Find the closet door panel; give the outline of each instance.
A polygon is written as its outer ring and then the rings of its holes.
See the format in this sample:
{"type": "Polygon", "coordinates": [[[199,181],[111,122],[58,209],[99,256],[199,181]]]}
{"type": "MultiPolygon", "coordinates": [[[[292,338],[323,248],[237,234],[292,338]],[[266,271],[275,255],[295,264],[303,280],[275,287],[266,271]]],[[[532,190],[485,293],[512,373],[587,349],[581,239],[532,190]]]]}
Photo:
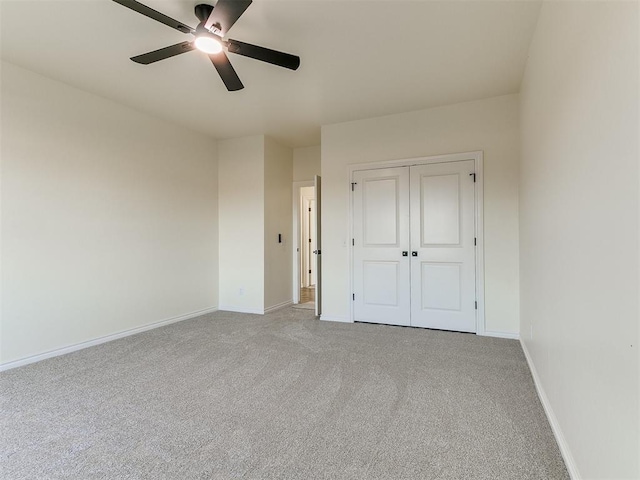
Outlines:
{"type": "Polygon", "coordinates": [[[408,253],[409,245],[409,167],[398,167],[386,169],[362,171],[356,172],[354,176],[355,185],[353,197],[353,225],[354,321],[402,325],[410,325],[410,263],[408,254],[403,257],[403,251],[408,253]]]}
{"type": "Polygon", "coordinates": [[[474,160],[466,161],[410,166],[411,242],[411,326],[470,332],[475,332],[475,215],[474,160]]]}

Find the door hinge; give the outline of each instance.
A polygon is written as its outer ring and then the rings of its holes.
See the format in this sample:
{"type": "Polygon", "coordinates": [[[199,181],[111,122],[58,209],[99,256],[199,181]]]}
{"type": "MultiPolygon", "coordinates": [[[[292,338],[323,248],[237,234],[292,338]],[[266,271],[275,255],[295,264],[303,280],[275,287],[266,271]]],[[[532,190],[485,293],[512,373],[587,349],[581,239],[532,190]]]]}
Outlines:
{"type": "Polygon", "coordinates": [[[472,174],[468,174],[473,177],[473,182],[476,183],[476,173],[470,173],[472,174]]]}
{"type": "Polygon", "coordinates": [[[355,185],[357,185],[357,182],[352,182],[351,185],[351,191],[354,191],[355,185]]]}
{"type": "Polygon", "coordinates": [[[313,271],[309,270],[309,274],[313,273],[311,272],[313,271]]]}
{"type": "Polygon", "coordinates": [[[310,208],[307,210],[310,212],[313,210],[310,208]]]}
{"type": "Polygon", "coordinates": [[[310,244],[312,241],[311,239],[308,240],[310,244]]]}
{"type": "Polygon", "coordinates": [[[475,308],[477,311],[478,307],[478,303],[479,302],[475,301],[475,308]]]}
{"type": "Polygon", "coordinates": [[[355,241],[352,237],[352,246],[356,245],[355,244],[355,241]]]}
{"type": "Polygon", "coordinates": [[[352,294],[352,300],[355,301],[355,294],[352,294]]]}
{"type": "Polygon", "coordinates": [[[478,245],[477,244],[477,237],[474,237],[474,246],[478,245]]]}

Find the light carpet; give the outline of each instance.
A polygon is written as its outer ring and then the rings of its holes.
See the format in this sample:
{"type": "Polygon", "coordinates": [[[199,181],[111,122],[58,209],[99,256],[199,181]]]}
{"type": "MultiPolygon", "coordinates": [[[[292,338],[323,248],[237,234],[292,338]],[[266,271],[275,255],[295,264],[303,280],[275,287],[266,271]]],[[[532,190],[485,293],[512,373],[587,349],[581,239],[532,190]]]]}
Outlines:
{"type": "Polygon", "coordinates": [[[569,479],[568,475],[537,395],[519,342],[458,333],[364,324],[346,324],[317,321],[311,312],[289,308],[263,316],[218,312],[2,373],[2,428],[0,466],[3,479],[454,479],[569,479]]]}

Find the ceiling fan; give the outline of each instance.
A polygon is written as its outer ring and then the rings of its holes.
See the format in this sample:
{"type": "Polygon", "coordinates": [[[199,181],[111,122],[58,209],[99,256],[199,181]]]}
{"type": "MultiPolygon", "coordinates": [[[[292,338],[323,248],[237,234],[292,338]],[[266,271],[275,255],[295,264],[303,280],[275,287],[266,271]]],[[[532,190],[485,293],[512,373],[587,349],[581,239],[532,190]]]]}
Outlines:
{"type": "Polygon", "coordinates": [[[186,34],[190,34],[195,36],[194,40],[183,42],[130,58],[134,62],[147,65],[167,58],[197,49],[207,54],[228,90],[235,91],[245,88],[224,51],[241,55],[293,70],[297,69],[300,64],[300,57],[231,39],[223,39],[227,32],[250,5],[253,0],[218,0],[215,6],[204,4],[195,5],[195,15],[201,21],[195,29],[163,14],[135,0],[112,0],[117,3],[186,34]]]}

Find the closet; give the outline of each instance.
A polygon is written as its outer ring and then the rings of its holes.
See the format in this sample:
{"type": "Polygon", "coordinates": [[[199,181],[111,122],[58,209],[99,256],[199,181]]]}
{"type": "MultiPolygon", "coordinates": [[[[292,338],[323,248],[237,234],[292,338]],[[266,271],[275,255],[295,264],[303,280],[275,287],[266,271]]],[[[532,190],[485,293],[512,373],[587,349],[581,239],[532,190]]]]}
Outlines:
{"type": "Polygon", "coordinates": [[[352,238],[354,320],[358,321],[469,332],[476,332],[476,304],[475,171],[474,160],[458,161],[355,171],[353,175],[352,238]]]}

